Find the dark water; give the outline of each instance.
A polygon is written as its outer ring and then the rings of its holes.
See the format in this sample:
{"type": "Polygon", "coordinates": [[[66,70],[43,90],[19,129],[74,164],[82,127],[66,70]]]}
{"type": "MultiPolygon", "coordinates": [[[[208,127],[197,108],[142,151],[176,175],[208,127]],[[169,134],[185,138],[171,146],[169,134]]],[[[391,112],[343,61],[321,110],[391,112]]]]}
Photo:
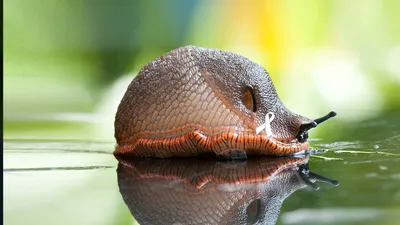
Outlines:
{"type": "Polygon", "coordinates": [[[228,224],[377,224],[400,224],[400,124],[389,120],[377,120],[347,129],[346,133],[325,134],[317,139],[311,140],[313,149],[328,149],[327,153],[305,157],[272,159],[262,158],[251,158],[247,161],[227,162],[216,161],[212,159],[185,159],[163,160],[145,159],[125,160],[118,163],[112,154],[114,142],[80,142],[4,140],[4,199],[5,224],[136,224],[131,214],[143,224],[169,224],[209,223],[228,224]],[[339,181],[338,185],[329,179],[339,181]]]}

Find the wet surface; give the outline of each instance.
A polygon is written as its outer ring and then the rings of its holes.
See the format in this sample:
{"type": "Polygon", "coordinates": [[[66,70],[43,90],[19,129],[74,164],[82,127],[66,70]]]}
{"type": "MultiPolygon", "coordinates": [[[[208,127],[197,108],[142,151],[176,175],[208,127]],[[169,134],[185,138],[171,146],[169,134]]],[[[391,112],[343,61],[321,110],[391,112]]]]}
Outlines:
{"type": "Polygon", "coordinates": [[[52,142],[5,141],[4,146],[4,200],[5,224],[114,224],[116,212],[121,204],[119,193],[116,184],[115,174],[116,162],[111,153],[113,143],[52,142]],[[101,152],[108,148],[108,153],[101,152]]]}
{"type": "Polygon", "coordinates": [[[114,142],[44,141],[5,140],[4,145],[4,200],[5,224],[135,224],[132,214],[145,225],[146,218],[154,222],[158,218],[167,221],[186,220],[181,223],[186,224],[190,221],[199,223],[225,221],[247,224],[263,221],[279,224],[400,224],[400,137],[398,123],[368,123],[353,129],[353,139],[346,136],[341,137],[336,141],[329,135],[325,138],[311,140],[313,149],[328,149],[327,153],[314,155],[309,158],[280,158],[275,160],[251,158],[245,162],[218,162],[214,160],[197,159],[159,160],[138,159],[118,162],[112,154],[114,142]],[[317,181],[318,190],[307,184],[301,175],[306,170],[339,181],[340,185],[336,186],[317,181]]]}

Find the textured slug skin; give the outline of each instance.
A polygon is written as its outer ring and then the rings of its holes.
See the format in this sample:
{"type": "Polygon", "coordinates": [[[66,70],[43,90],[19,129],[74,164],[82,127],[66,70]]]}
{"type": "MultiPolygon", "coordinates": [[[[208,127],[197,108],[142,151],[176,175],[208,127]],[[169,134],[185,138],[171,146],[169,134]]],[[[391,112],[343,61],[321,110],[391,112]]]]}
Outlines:
{"type": "Polygon", "coordinates": [[[237,54],[215,49],[209,49],[192,46],[186,46],[174,50],[154,60],[142,68],[138,75],[130,84],[118,108],[115,120],[115,137],[118,143],[114,155],[125,155],[153,157],[195,156],[205,153],[214,153],[218,155],[229,155],[233,152],[240,152],[250,154],[275,155],[286,155],[310,148],[308,143],[289,142],[295,139],[301,124],[313,121],[293,113],[284,106],[278,97],[270,77],[264,68],[248,59],[237,54]],[[256,128],[265,122],[265,115],[269,112],[274,112],[275,118],[271,124],[273,137],[268,139],[264,131],[256,135],[256,128]],[[251,109],[245,106],[242,99],[249,89],[253,92],[255,108],[251,109]]]}

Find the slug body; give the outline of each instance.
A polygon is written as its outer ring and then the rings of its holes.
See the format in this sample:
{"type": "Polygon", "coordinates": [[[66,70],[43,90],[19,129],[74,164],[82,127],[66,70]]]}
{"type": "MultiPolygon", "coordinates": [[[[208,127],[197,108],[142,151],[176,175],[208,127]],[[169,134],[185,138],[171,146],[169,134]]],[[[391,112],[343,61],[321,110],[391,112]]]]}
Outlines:
{"type": "Polygon", "coordinates": [[[209,49],[192,46],[186,46],[171,51],[144,66],[136,77],[130,84],[118,108],[115,120],[115,137],[118,143],[114,155],[126,155],[144,157],[172,157],[195,156],[214,153],[219,156],[231,158],[245,158],[248,154],[255,155],[267,155],[276,156],[289,155],[309,149],[308,136],[307,130],[330,117],[334,116],[333,112],[322,118],[314,120],[295,114],[286,108],[278,97],[271,79],[266,70],[261,66],[237,54],[215,49],[209,49]],[[266,129],[261,131],[256,129],[263,126],[270,126],[270,135],[266,129]],[[272,113],[275,118],[271,121],[266,121],[268,113],[272,113]]]}

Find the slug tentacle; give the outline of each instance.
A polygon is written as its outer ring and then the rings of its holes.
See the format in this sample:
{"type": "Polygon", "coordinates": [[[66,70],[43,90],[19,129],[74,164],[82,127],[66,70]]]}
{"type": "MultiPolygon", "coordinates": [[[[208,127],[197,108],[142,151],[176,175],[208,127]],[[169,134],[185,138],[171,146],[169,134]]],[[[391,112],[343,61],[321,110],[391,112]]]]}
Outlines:
{"type": "Polygon", "coordinates": [[[322,117],[316,119],[313,121],[317,124],[319,124],[331,118],[336,116],[337,115],[336,112],[332,111],[330,112],[326,115],[322,117]]]}
{"type": "Polygon", "coordinates": [[[316,119],[311,122],[302,124],[300,125],[300,129],[298,134],[296,137],[297,140],[302,143],[306,141],[308,138],[308,130],[309,130],[318,126],[317,125],[335,116],[336,116],[336,112],[332,111],[326,115],[322,117],[316,119]]]}

